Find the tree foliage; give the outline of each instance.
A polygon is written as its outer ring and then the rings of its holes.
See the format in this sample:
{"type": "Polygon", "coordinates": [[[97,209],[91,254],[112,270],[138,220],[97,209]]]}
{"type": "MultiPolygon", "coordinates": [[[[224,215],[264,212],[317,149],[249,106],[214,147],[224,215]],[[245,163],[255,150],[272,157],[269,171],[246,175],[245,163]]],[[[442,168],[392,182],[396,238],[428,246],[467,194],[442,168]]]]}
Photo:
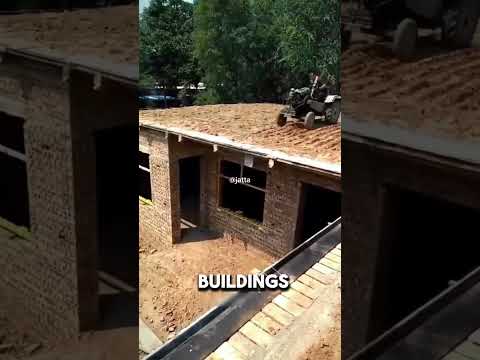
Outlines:
{"type": "Polygon", "coordinates": [[[154,0],[141,17],[141,74],[144,82],[160,81],[167,86],[174,86],[184,82],[194,82],[202,79],[207,89],[197,101],[201,103],[220,103],[278,101],[293,87],[307,86],[312,73],[321,75],[324,81],[338,79],[340,48],[340,2],[333,0],[199,0],[193,6],[180,0],[154,0]]]}
{"type": "Polygon", "coordinates": [[[193,29],[193,5],[181,0],[152,0],[149,6],[142,12],[140,20],[140,64],[141,84],[146,85],[151,85],[156,82],[166,87],[174,87],[181,84],[197,83],[199,79],[196,62],[193,57],[193,45],[191,36],[193,29]]]}
{"type": "Polygon", "coordinates": [[[339,21],[340,9],[338,0],[200,0],[195,10],[195,24],[194,33],[195,55],[204,73],[204,78],[208,91],[200,101],[205,103],[224,102],[276,101],[292,87],[308,85],[310,73],[320,74],[324,80],[334,82],[338,77],[340,46],[339,21]]]}
{"type": "Polygon", "coordinates": [[[305,0],[277,0],[273,9],[276,26],[276,32],[279,36],[278,42],[281,56],[280,62],[286,65],[288,75],[293,75],[290,81],[297,83],[304,80],[305,76],[311,72],[321,75],[324,81],[335,82],[339,77],[340,33],[340,2],[336,0],[319,0],[315,1],[305,0]]]}

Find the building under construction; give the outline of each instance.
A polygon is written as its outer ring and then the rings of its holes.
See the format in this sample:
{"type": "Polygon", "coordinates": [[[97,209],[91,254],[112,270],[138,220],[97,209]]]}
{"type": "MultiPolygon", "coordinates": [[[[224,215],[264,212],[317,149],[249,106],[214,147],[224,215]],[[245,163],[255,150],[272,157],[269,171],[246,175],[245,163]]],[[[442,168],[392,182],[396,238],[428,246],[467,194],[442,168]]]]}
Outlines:
{"type": "Polygon", "coordinates": [[[341,202],[340,124],[329,124],[308,131],[303,124],[289,122],[283,127],[277,126],[277,115],[283,106],[272,104],[232,104],[140,111],[140,152],[139,157],[140,187],[140,247],[145,250],[140,258],[142,271],[141,291],[161,278],[170,279],[148,298],[141,299],[140,317],[147,319],[157,333],[162,334],[150,305],[156,305],[155,313],[165,313],[161,320],[183,317],[193,308],[188,301],[203,302],[194,285],[182,292],[182,283],[190,284],[199,272],[188,271],[191,262],[204,261],[197,268],[204,272],[215,268],[234,274],[238,271],[237,258],[246,257],[248,253],[238,250],[232,255],[229,250],[242,242],[257,254],[256,267],[265,251],[278,259],[264,269],[252,269],[266,275],[276,273],[287,274],[291,283],[289,291],[240,291],[230,295],[222,291],[226,296],[192,318],[175,333],[171,332],[168,341],[149,355],[148,359],[296,358],[310,349],[324,359],[340,358],[340,324],[341,202]],[[166,293],[172,287],[182,298],[178,299],[172,294],[167,301],[176,303],[173,310],[155,298],[157,293],[166,293]],[[196,244],[197,259],[170,256],[173,251],[186,253],[196,244]],[[224,246],[212,247],[205,260],[205,242],[219,243],[219,237],[224,246]],[[227,253],[222,264],[218,264],[218,251],[227,253]],[[146,267],[143,263],[156,263],[157,267],[146,267]],[[144,274],[146,269],[159,269],[144,274]]]}
{"type": "Polygon", "coordinates": [[[478,301],[479,259],[480,244],[475,238],[480,212],[480,169],[479,86],[473,74],[478,73],[479,49],[468,49],[405,63],[389,56],[376,45],[365,44],[344,52],[342,63],[342,92],[343,98],[342,151],[344,200],[343,205],[343,262],[345,269],[342,280],[342,326],[345,330],[342,341],[342,353],[347,357],[358,351],[356,359],[440,359],[462,343],[473,344],[468,338],[480,327],[480,319],[474,305],[478,301]]]}
{"type": "MultiPolygon", "coordinates": [[[[138,279],[137,251],[138,211],[136,195],[129,199],[119,182],[136,184],[136,152],[138,147],[136,89],[138,75],[136,50],[138,7],[129,6],[67,12],[8,15],[0,16],[0,217],[0,304],[10,320],[32,336],[57,341],[78,336],[81,331],[111,326],[108,307],[129,292],[135,292],[138,279]]],[[[137,315],[136,294],[130,296],[134,320],[137,315]]]]}
{"type": "Polygon", "coordinates": [[[340,162],[340,124],[324,126],[310,131],[293,123],[281,128],[274,122],[281,106],[270,104],[237,104],[194,107],[140,112],[140,237],[148,237],[155,240],[159,245],[170,245],[181,242],[183,238],[196,229],[205,229],[234,237],[274,255],[283,255],[339,217],[341,209],[340,162]]]}

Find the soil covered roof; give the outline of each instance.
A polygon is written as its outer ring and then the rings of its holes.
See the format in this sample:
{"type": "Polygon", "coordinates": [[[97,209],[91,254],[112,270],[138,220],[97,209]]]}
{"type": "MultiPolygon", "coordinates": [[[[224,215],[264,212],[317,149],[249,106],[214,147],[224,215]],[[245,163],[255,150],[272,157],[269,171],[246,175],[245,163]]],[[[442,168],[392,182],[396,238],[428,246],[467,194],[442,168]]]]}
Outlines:
{"type": "MultiPolygon", "coordinates": [[[[107,70],[115,65],[120,67],[127,65],[133,67],[138,67],[138,6],[128,5],[89,9],[81,9],[72,11],[29,13],[0,16],[0,48],[12,49],[34,55],[51,58],[64,62],[78,63],[94,67],[99,66],[107,70]]],[[[109,71],[116,72],[121,70],[113,68],[109,71]]]]}
{"type": "Polygon", "coordinates": [[[369,44],[351,48],[342,55],[342,114],[359,122],[386,125],[412,131],[425,133],[437,137],[466,141],[480,141],[480,49],[465,49],[447,53],[433,54],[411,62],[402,62],[391,55],[381,45],[369,44]]]}
{"type": "Polygon", "coordinates": [[[277,114],[284,106],[276,104],[225,104],[219,105],[196,106],[156,110],[145,110],[140,112],[140,123],[161,130],[189,134],[206,134],[214,142],[226,139],[232,144],[253,146],[265,149],[271,150],[277,154],[295,157],[299,157],[328,164],[340,165],[341,160],[340,147],[341,128],[340,124],[328,125],[312,130],[305,129],[302,124],[296,124],[290,121],[283,127],[277,126],[276,121],[277,114]]]}

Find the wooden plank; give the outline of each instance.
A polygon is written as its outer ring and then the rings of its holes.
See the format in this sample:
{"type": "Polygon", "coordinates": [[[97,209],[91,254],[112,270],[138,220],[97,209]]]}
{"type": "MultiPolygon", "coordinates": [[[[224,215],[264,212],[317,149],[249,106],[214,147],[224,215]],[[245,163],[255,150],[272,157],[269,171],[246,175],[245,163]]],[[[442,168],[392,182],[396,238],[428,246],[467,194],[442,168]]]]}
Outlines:
{"type": "Polygon", "coordinates": [[[336,271],[320,263],[315,263],[312,268],[326,275],[335,274],[336,272],[336,271]]]}
{"type": "Polygon", "coordinates": [[[223,359],[218,355],[214,353],[211,354],[204,359],[205,360],[225,360],[223,359]]]}
{"type": "Polygon", "coordinates": [[[305,274],[315,279],[323,284],[328,285],[332,283],[333,279],[328,275],[326,275],[312,268],[308,270],[307,271],[305,274]]]}
{"type": "Polygon", "coordinates": [[[340,257],[341,257],[341,250],[340,250],[336,248],[335,248],[329,253],[331,253],[340,257]]]}
{"type": "Polygon", "coordinates": [[[477,345],[469,341],[467,341],[458,346],[455,350],[455,352],[459,353],[473,360],[480,360],[480,346],[477,345]]]}
{"type": "Polygon", "coordinates": [[[293,320],[294,316],[273,303],[268,303],[262,310],[264,313],[279,323],[284,326],[288,326],[293,320]]]}
{"type": "Polygon", "coordinates": [[[339,271],[341,271],[341,261],[335,261],[328,257],[324,257],[322,260],[326,263],[327,266],[331,267],[336,270],[339,271]]]}
{"type": "Polygon", "coordinates": [[[333,261],[337,262],[341,264],[342,262],[342,257],[339,255],[333,253],[329,253],[324,257],[328,258],[333,261]]]}
{"type": "Polygon", "coordinates": [[[23,226],[20,226],[16,225],[1,217],[0,218],[0,227],[7,231],[9,231],[11,234],[10,238],[17,236],[24,239],[28,240],[32,240],[32,234],[29,229],[23,226]]]}
{"type": "Polygon", "coordinates": [[[291,314],[295,316],[299,316],[303,313],[305,309],[291,300],[281,294],[274,298],[272,302],[274,303],[291,314]]]}
{"type": "Polygon", "coordinates": [[[335,255],[331,253],[330,253],[328,254],[324,257],[324,258],[329,260],[335,263],[340,264],[341,264],[341,259],[340,257],[335,255]]]}
{"type": "Polygon", "coordinates": [[[137,290],[136,289],[125,282],[107,273],[102,271],[98,271],[98,278],[112,285],[113,286],[117,287],[117,288],[126,292],[134,292],[137,290]]]}
{"type": "Polygon", "coordinates": [[[334,262],[329,259],[324,257],[324,258],[321,259],[319,263],[324,265],[336,271],[340,271],[341,269],[341,265],[338,263],[334,262]]]}
{"type": "Polygon", "coordinates": [[[300,282],[296,281],[289,286],[292,288],[301,293],[307,297],[313,300],[316,299],[318,291],[313,289],[309,287],[308,287],[300,282]]]}
{"type": "Polygon", "coordinates": [[[306,274],[303,274],[296,280],[313,289],[317,289],[322,287],[325,285],[323,284],[317,280],[311,277],[306,274]]]}
{"type": "Polygon", "coordinates": [[[301,306],[305,308],[306,308],[310,307],[313,302],[313,300],[308,297],[307,297],[296,290],[292,288],[289,289],[289,290],[282,292],[283,295],[296,303],[301,306]]]}
{"type": "Polygon", "coordinates": [[[271,344],[273,340],[273,336],[269,334],[249,320],[245,325],[240,328],[239,331],[240,332],[249,339],[258,345],[266,349],[271,344]]]}
{"type": "Polygon", "coordinates": [[[281,329],[282,327],[283,326],[262,312],[258,312],[251,320],[254,324],[258,326],[273,336],[277,334],[281,329]]]}
{"type": "Polygon", "coordinates": [[[243,355],[230,344],[228,342],[224,342],[214,353],[222,359],[229,360],[242,360],[246,359],[244,355],[243,355]]]}
{"type": "Polygon", "coordinates": [[[252,356],[253,353],[259,353],[264,350],[258,345],[246,337],[240,332],[236,332],[228,341],[233,347],[245,356],[248,357],[252,356]]]}

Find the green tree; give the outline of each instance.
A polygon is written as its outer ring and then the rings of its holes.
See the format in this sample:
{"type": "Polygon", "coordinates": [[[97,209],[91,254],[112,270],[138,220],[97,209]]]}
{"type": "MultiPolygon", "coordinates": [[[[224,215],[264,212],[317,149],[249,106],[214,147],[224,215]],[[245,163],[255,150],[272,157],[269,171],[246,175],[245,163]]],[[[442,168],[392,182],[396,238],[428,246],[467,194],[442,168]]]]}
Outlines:
{"type": "Polygon", "coordinates": [[[140,79],[141,85],[151,85],[156,82],[169,89],[181,84],[197,84],[200,78],[197,69],[198,67],[193,57],[193,44],[191,35],[193,30],[193,5],[182,0],[152,0],[148,8],[144,9],[140,18],[140,79]]]}
{"type": "Polygon", "coordinates": [[[309,73],[320,74],[324,81],[336,82],[339,78],[340,56],[340,2],[336,0],[276,0],[273,9],[273,17],[275,21],[275,31],[279,36],[280,62],[285,65],[288,76],[288,81],[298,86],[300,82],[304,82],[309,73]]]}
{"type": "Polygon", "coordinates": [[[252,97],[248,81],[249,64],[247,51],[254,38],[250,26],[250,8],[248,0],[199,0],[195,9],[195,28],[194,33],[195,55],[204,74],[204,80],[207,85],[207,91],[203,95],[202,99],[203,103],[232,102],[237,102],[243,99],[252,97]]]}
{"type": "Polygon", "coordinates": [[[307,86],[310,73],[320,74],[324,80],[338,79],[340,47],[340,9],[338,0],[200,0],[194,11],[194,31],[195,55],[204,73],[204,80],[208,89],[199,100],[200,103],[267,101],[276,101],[292,87],[307,86]]]}

